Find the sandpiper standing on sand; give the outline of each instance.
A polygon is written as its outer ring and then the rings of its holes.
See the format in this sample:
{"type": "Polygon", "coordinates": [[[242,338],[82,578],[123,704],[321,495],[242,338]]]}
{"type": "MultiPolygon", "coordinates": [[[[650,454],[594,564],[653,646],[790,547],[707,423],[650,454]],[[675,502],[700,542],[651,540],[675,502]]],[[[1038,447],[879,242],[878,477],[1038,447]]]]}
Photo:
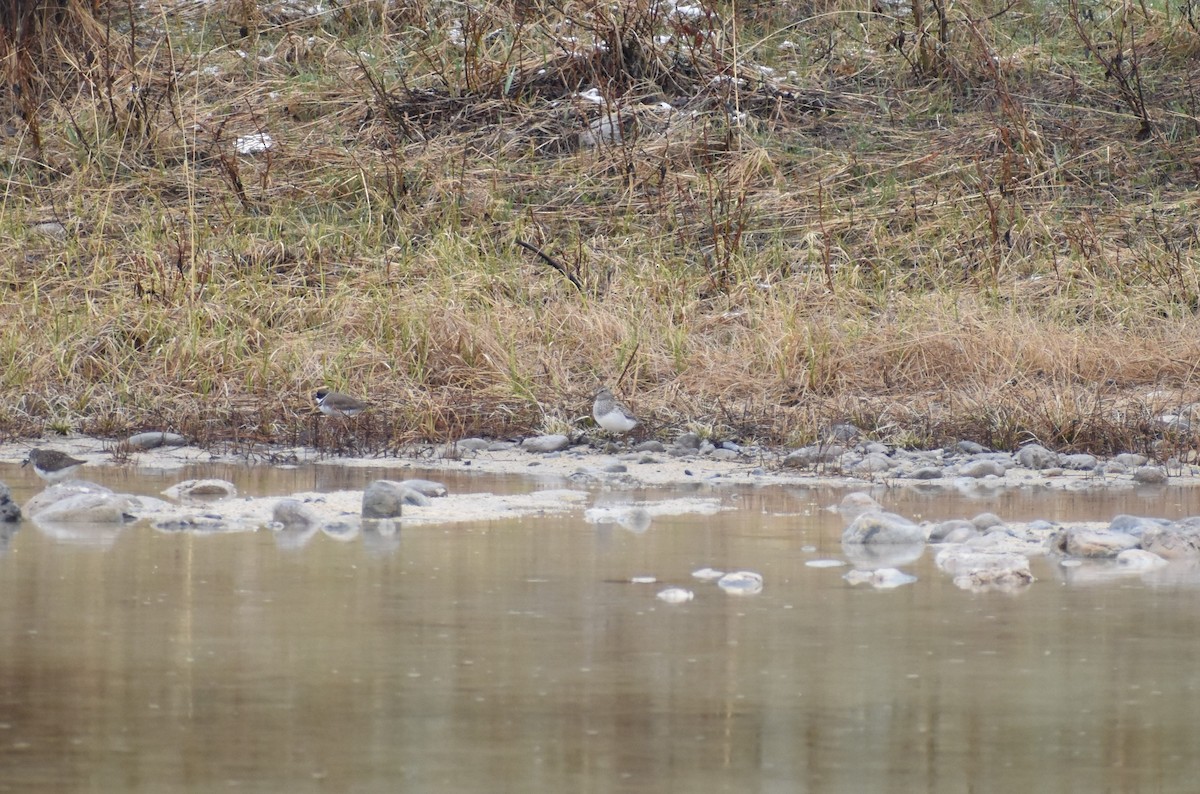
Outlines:
{"type": "Polygon", "coordinates": [[[353,417],[368,409],[369,404],[348,395],[323,389],[314,392],[314,399],[321,412],[327,415],[336,416],[353,417]]]}
{"type": "Polygon", "coordinates": [[[593,417],[598,425],[606,431],[619,435],[630,432],[639,422],[628,409],[616,399],[608,388],[601,388],[595,397],[593,405],[593,417]]]}
{"type": "Polygon", "coordinates": [[[41,448],[31,450],[27,459],[23,462],[22,466],[32,464],[35,472],[47,482],[54,483],[70,478],[78,468],[86,463],[58,450],[41,448]]]}

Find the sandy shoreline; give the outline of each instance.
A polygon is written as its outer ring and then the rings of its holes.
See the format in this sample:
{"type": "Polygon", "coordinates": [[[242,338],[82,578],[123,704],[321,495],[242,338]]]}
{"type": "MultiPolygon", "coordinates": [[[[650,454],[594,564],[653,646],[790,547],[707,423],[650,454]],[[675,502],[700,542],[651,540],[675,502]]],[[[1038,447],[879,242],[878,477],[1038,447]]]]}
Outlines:
{"type": "MultiPolygon", "coordinates": [[[[912,480],[886,472],[865,476],[790,468],[781,465],[787,449],[723,461],[699,455],[675,457],[667,453],[607,452],[582,444],[551,454],[529,452],[517,446],[507,449],[457,453],[457,457],[442,456],[435,447],[412,448],[411,454],[396,456],[335,456],[300,447],[262,447],[251,454],[213,451],[192,446],[162,447],[145,451],[120,452],[115,441],[77,436],[0,444],[0,463],[21,464],[33,447],[50,447],[87,460],[88,467],[107,466],[163,471],[208,464],[256,466],[291,465],[326,465],[348,468],[380,466],[471,474],[559,478],[576,482],[581,487],[595,485],[624,487],[685,485],[705,481],[722,484],[753,486],[819,486],[843,488],[909,485],[925,489],[1038,488],[1073,490],[1132,487],[1136,484],[1129,475],[1113,474],[1098,476],[1093,472],[1055,469],[1046,471],[1012,468],[1000,476],[975,477],[953,476],[929,480],[912,480]],[[267,459],[288,462],[276,465],[267,459]]],[[[1170,470],[1169,486],[1200,485],[1195,467],[1170,470]]],[[[87,466],[79,474],[86,479],[87,466]]]]}

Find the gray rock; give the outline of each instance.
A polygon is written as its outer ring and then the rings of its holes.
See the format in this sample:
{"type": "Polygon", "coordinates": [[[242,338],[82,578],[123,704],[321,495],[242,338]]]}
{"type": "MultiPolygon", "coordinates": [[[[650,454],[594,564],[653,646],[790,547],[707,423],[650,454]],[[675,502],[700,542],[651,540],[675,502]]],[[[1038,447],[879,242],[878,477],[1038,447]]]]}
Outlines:
{"type": "MultiPolygon", "coordinates": [[[[90,489],[81,489],[74,492],[64,489],[64,495],[36,508],[26,507],[30,516],[36,523],[59,524],[76,524],[109,525],[121,524],[130,519],[131,501],[126,495],[114,493],[108,489],[94,486],[90,489]]],[[[64,483],[69,486],[75,483],[64,483]]]]}
{"type": "Polygon", "coordinates": [[[838,460],[847,450],[839,445],[810,445],[796,450],[787,455],[781,463],[786,467],[809,467],[838,460]]]}
{"type": "Polygon", "coordinates": [[[719,448],[732,451],[741,455],[743,447],[735,442],[726,440],[720,443],[719,448]]]}
{"type": "Polygon", "coordinates": [[[931,542],[942,542],[954,531],[960,529],[968,529],[973,534],[977,531],[975,526],[969,521],[959,519],[955,519],[937,523],[933,525],[929,533],[928,540],[931,542]]]}
{"type": "Polygon", "coordinates": [[[439,482],[421,479],[406,479],[400,484],[427,497],[445,497],[448,493],[448,489],[445,484],[439,482]]]}
{"type": "Polygon", "coordinates": [[[67,231],[64,225],[57,221],[41,221],[31,225],[31,230],[44,236],[60,241],[66,240],[67,235],[67,231]]]}
{"type": "Polygon", "coordinates": [[[1121,453],[1114,457],[1113,461],[1127,468],[1133,469],[1142,466],[1148,462],[1148,458],[1144,455],[1131,453],[1121,453]]]}
{"type": "Polygon", "coordinates": [[[1159,485],[1168,483],[1169,478],[1165,469],[1155,466],[1140,466],[1133,471],[1132,477],[1134,481],[1140,484],[1151,485],[1159,485]]]}
{"type": "Polygon", "coordinates": [[[994,461],[988,460],[976,460],[959,467],[958,471],[958,475],[977,479],[992,476],[1002,477],[1005,472],[1005,468],[1000,464],[994,461]]]}
{"type": "Polygon", "coordinates": [[[927,545],[922,541],[903,544],[880,544],[842,543],[842,553],[846,560],[857,569],[872,570],[884,567],[898,567],[910,564],[920,559],[927,545]]]}
{"type": "Polygon", "coordinates": [[[986,448],[979,444],[968,440],[960,440],[955,446],[955,450],[960,453],[971,455],[981,454],[987,452],[986,448]]]}
{"type": "Polygon", "coordinates": [[[716,448],[710,441],[704,440],[698,450],[698,454],[707,455],[711,454],[716,448]]]}
{"type": "Polygon", "coordinates": [[[924,466],[913,471],[908,475],[911,479],[922,480],[927,480],[940,479],[944,477],[944,473],[943,468],[931,466],[924,466]]]}
{"type": "Polygon", "coordinates": [[[570,439],[566,435],[558,434],[549,434],[525,439],[521,446],[528,451],[536,453],[551,453],[560,451],[568,447],[570,443],[570,439]]]}
{"type": "Polygon", "coordinates": [[[641,442],[633,447],[634,452],[641,452],[662,453],[666,452],[666,447],[662,442],[652,439],[641,442]]]}
{"type": "Polygon", "coordinates": [[[878,589],[889,589],[917,582],[917,577],[902,572],[895,568],[880,568],[873,571],[865,570],[852,570],[842,577],[851,585],[866,583],[878,589]]]}
{"type": "Polygon", "coordinates": [[[887,445],[877,442],[870,442],[862,446],[863,451],[868,454],[874,454],[889,455],[891,451],[887,445]]]}
{"type": "Polygon", "coordinates": [[[129,449],[137,451],[145,451],[166,446],[173,447],[186,445],[188,440],[181,435],[175,433],[154,431],[135,434],[126,439],[125,444],[129,449]]]}
{"type": "Polygon", "coordinates": [[[628,472],[628,467],[622,463],[613,463],[602,468],[602,473],[613,474],[622,474],[628,472]]]}
{"type": "Polygon", "coordinates": [[[404,504],[417,504],[413,499],[428,500],[422,494],[409,488],[400,482],[385,480],[378,480],[369,484],[364,491],[361,516],[365,519],[383,519],[400,517],[404,504]]]}
{"type": "Polygon", "coordinates": [[[844,530],[842,537],[843,544],[883,545],[924,543],[926,537],[924,529],[906,518],[892,513],[880,512],[868,512],[860,515],[844,530]]]}
{"type": "Polygon", "coordinates": [[[7,484],[0,482],[0,523],[15,523],[21,519],[21,512],[20,508],[11,498],[11,491],[7,484]]]}
{"type": "Polygon", "coordinates": [[[1122,568],[1139,571],[1152,570],[1166,566],[1169,561],[1154,553],[1140,549],[1129,549],[1119,552],[1116,558],[1117,565],[1122,568]]]}
{"type": "Polygon", "coordinates": [[[1139,537],[1143,535],[1146,530],[1164,526],[1169,526],[1170,522],[1162,519],[1151,518],[1120,514],[1112,519],[1108,527],[1110,531],[1119,532],[1139,537]]]}
{"type": "Polygon", "coordinates": [[[971,519],[971,523],[978,531],[983,532],[995,528],[1003,528],[1007,526],[1003,519],[990,512],[986,512],[977,515],[971,519]]]}
{"type": "Polygon", "coordinates": [[[177,500],[233,498],[237,495],[236,486],[230,482],[218,479],[200,479],[183,481],[163,491],[164,495],[177,500]]]}
{"type": "Polygon", "coordinates": [[[1173,525],[1150,527],[1144,528],[1141,538],[1141,548],[1167,559],[1175,559],[1194,558],[1200,555],[1200,527],[1173,525]]]}
{"type": "Polygon", "coordinates": [[[1068,527],[1050,538],[1051,548],[1072,557],[1100,559],[1114,557],[1122,551],[1138,547],[1141,541],[1133,535],[1108,530],[1085,527],[1068,527]]]}
{"type": "Polygon", "coordinates": [[[740,456],[738,452],[728,449],[722,447],[714,450],[710,457],[717,460],[729,461],[738,459],[740,456]]]}
{"type": "Polygon", "coordinates": [[[970,542],[980,537],[980,533],[968,522],[964,522],[968,525],[954,528],[943,537],[941,542],[948,544],[960,544],[970,542]]]}
{"type": "Polygon", "coordinates": [[[513,450],[519,446],[517,442],[502,440],[496,440],[489,443],[486,451],[493,452],[501,452],[513,450]]]}
{"type": "Polygon", "coordinates": [[[676,437],[673,445],[681,449],[698,450],[701,445],[701,439],[698,434],[691,432],[685,432],[676,437]]]}
{"type": "Polygon", "coordinates": [[[855,440],[860,436],[862,431],[851,423],[834,423],[824,430],[821,435],[822,440],[827,442],[832,441],[845,443],[855,440]]]}
{"type": "Polygon", "coordinates": [[[894,466],[894,462],[884,454],[874,452],[869,454],[851,468],[854,472],[867,474],[887,471],[894,466]]]}
{"type": "Polygon", "coordinates": [[[839,504],[837,510],[847,524],[852,522],[861,515],[868,512],[884,512],[883,507],[873,498],[868,494],[861,492],[855,492],[846,495],[839,504]]]}
{"type": "Polygon", "coordinates": [[[320,519],[312,508],[299,500],[289,498],[277,501],[272,513],[272,521],[284,527],[298,529],[308,529],[320,525],[320,519]]]}
{"type": "Polygon", "coordinates": [[[1070,470],[1092,470],[1096,467],[1098,462],[1095,456],[1088,454],[1073,454],[1060,457],[1059,464],[1064,468],[1070,470]]]}
{"type": "Polygon", "coordinates": [[[1019,450],[1016,457],[1019,464],[1025,468],[1039,470],[1058,466],[1059,455],[1038,444],[1028,444],[1019,450]]]}
{"type": "Polygon", "coordinates": [[[1019,553],[978,551],[962,547],[948,547],[935,556],[935,564],[953,577],[954,584],[963,589],[980,591],[998,589],[1003,590],[1016,589],[1029,585],[1035,580],[1030,571],[1029,558],[1019,553]]]}

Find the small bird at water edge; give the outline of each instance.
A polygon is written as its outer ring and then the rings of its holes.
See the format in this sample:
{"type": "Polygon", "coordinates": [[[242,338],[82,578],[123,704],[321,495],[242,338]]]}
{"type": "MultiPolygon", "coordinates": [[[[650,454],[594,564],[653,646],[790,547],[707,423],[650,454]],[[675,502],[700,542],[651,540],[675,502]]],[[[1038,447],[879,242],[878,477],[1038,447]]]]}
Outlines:
{"type": "Polygon", "coordinates": [[[352,417],[361,413],[368,408],[369,404],[348,395],[323,389],[314,392],[314,399],[320,411],[326,415],[352,417]]]}
{"type": "Polygon", "coordinates": [[[623,434],[628,432],[638,425],[638,421],[626,407],[616,399],[608,388],[601,388],[595,397],[593,405],[593,418],[600,427],[606,431],[616,434],[623,434]]]}
{"type": "Polygon", "coordinates": [[[68,478],[81,466],[87,462],[80,460],[60,451],[46,448],[32,449],[27,459],[23,462],[22,466],[32,464],[34,471],[47,482],[54,483],[68,478]]]}

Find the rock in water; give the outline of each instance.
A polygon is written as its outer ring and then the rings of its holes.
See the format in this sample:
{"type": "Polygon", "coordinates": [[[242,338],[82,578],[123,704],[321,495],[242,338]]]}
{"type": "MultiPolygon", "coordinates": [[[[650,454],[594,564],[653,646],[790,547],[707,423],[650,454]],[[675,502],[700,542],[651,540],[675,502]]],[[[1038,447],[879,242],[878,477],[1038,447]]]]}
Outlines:
{"type": "Polygon", "coordinates": [[[847,527],[842,536],[842,543],[847,544],[879,544],[883,545],[898,544],[912,544],[923,543],[926,539],[925,530],[920,526],[896,514],[883,512],[868,512],[860,515],[847,527]]]}

